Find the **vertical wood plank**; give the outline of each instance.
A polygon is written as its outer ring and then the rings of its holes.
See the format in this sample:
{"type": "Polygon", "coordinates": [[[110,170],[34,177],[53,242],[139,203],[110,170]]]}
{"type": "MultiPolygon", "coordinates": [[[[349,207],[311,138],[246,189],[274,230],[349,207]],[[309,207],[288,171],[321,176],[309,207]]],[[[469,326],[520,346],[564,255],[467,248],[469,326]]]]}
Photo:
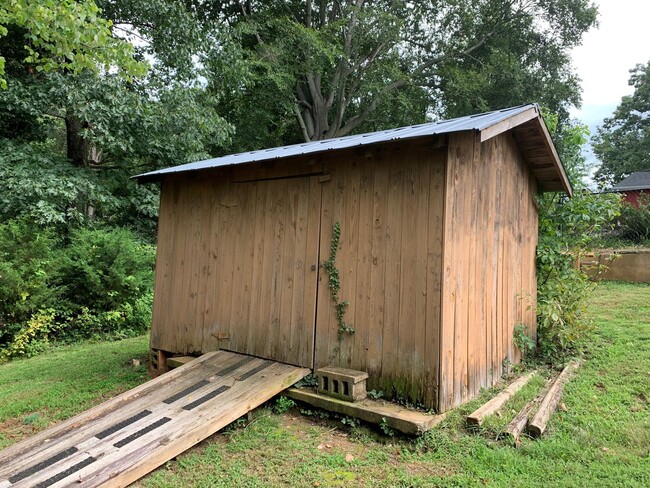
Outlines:
{"type": "Polygon", "coordinates": [[[354,359],[355,368],[364,371],[368,371],[369,338],[375,334],[375,325],[370,316],[371,278],[372,264],[373,196],[374,187],[373,182],[374,162],[369,159],[360,160],[359,209],[358,228],[357,279],[355,293],[352,299],[356,300],[356,308],[352,323],[355,328],[354,341],[354,359]]]}
{"type": "Polygon", "coordinates": [[[179,188],[171,182],[162,182],[161,187],[161,192],[158,223],[157,248],[154,289],[154,298],[152,310],[152,320],[150,338],[150,345],[152,349],[165,349],[166,332],[169,326],[167,319],[167,304],[171,298],[172,289],[171,285],[172,262],[174,251],[175,208],[179,188]]]}
{"type": "Polygon", "coordinates": [[[372,331],[368,336],[367,370],[370,376],[368,385],[373,389],[381,389],[379,379],[382,375],[382,350],[385,344],[390,347],[384,340],[385,316],[385,300],[386,242],[388,210],[388,195],[390,170],[389,159],[386,153],[379,152],[374,163],[373,182],[371,252],[370,289],[369,309],[372,331]]]}
{"type": "Polygon", "coordinates": [[[443,250],[445,211],[445,195],[447,156],[447,150],[444,148],[433,152],[428,213],[429,217],[427,261],[427,303],[426,316],[425,355],[427,363],[425,376],[426,392],[425,398],[428,405],[436,405],[439,394],[438,390],[440,381],[441,341],[442,326],[441,321],[442,305],[443,250]]]}
{"type": "Polygon", "coordinates": [[[427,224],[418,219],[417,197],[418,181],[422,175],[416,174],[419,164],[417,151],[412,150],[406,150],[403,156],[404,160],[401,165],[403,177],[401,214],[399,220],[400,247],[398,253],[400,262],[398,279],[399,283],[399,304],[397,328],[397,351],[396,363],[393,369],[398,378],[402,379],[407,385],[411,385],[403,394],[413,402],[416,397],[413,386],[414,378],[414,360],[416,317],[416,294],[422,292],[416,288],[416,265],[418,245],[417,240],[417,227],[427,224]]]}
{"type": "Polygon", "coordinates": [[[397,347],[399,339],[400,285],[400,269],[401,261],[400,257],[402,237],[401,233],[404,177],[403,167],[400,159],[392,152],[389,161],[389,169],[388,204],[386,224],[386,238],[385,257],[386,261],[385,276],[385,291],[384,314],[385,318],[383,334],[382,361],[382,374],[384,378],[391,377],[396,378],[399,374],[397,367],[398,356],[397,347]]]}

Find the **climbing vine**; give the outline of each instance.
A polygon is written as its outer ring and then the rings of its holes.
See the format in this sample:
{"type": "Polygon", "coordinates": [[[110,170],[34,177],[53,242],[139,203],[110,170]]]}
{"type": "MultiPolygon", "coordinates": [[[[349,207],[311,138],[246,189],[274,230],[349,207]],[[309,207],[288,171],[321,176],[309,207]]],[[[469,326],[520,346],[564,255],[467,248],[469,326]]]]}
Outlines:
{"type": "Polygon", "coordinates": [[[341,231],[340,223],[336,222],[333,227],[330,251],[330,256],[322,265],[323,269],[328,273],[329,279],[329,287],[334,304],[335,302],[336,317],[338,325],[338,339],[341,340],[344,333],[354,334],[355,329],[344,320],[345,312],[350,302],[344,300],[340,300],[339,294],[340,288],[340,273],[335,263],[340,241],[341,231]]]}

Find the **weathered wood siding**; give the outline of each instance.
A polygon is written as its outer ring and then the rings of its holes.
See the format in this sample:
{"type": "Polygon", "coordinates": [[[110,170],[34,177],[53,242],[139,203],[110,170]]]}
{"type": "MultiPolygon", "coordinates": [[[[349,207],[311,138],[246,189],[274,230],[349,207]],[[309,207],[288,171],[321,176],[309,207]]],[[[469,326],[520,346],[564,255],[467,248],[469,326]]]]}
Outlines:
{"type": "Polygon", "coordinates": [[[442,411],[466,401],[501,378],[504,362],[516,363],[519,359],[512,340],[514,325],[522,323],[535,335],[535,251],[537,235],[536,183],[511,133],[504,133],[481,143],[476,134],[467,132],[443,138],[395,143],[217,171],[164,181],[161,200],[158,255],[151,340],[152,348],[184,354],[221,348],[308,367],[341,366],[369,372],[369,386],[442,411]],[[338,338],[338,325],[325,271],[317,265],[329,258],[333,223],[340,222],[342,235],[336,265],[340,271],[340,298],[350,303],[344,318],[356,331],[338,338]]]}
{"type": "Polygon", "coordinates": [[[402,143],[371,150],[364,155],[332,158],[325,162],[324,171],[331,174],[331,180],[323,184],[320,250],[321,262],[329,258],[333,224],[339,221],[341,228],[341,240],[336,262],[340,275],[340,298],[349,302],[345,318],[355,329],[354,335],[344,334],[339,342],[337,320],[326,273],[321,269],[319,278],[316,333],[316,367],[333,365],[368,371],[370,387],[432,406],[435,405],[438,380],[442,233],[446,147],[435,148],[433,140],[426,143],[402,143]]]}
{"type": "MultiPolygon", "coordinates": [[[[241,182],[242,173],[235,175],[224,172],[208,178],[167,180],[163,184],[159,223],[159,239],[151,341],[152,348],[178,353],[205,352],[221,348],[308,367],[313,364],[313,340],[317,269],[311,267],[318,264],[318,238],[320,219],[320,184],[314,176],[308,176],[241,182]]],[[[245,177],[265,176],[246,172],[245,177]]]]}
{"type": "Polygon", "coordinates": [[[480,388],[494,385],[502,375],[504,362],[517,363],[519,356],[513,345],[513,329],[516,324],[525,324],[533,337],[536,332],[535,308],[536,298],[535,252],[537,241],[537,209],[535,201],[536,184],[511,133],[501,134],[481,144],[477,135],[468,132],[450,135],[448,149],[443,254],[442,316],[439,411],[444,411],[477,395],[480,388]]]}

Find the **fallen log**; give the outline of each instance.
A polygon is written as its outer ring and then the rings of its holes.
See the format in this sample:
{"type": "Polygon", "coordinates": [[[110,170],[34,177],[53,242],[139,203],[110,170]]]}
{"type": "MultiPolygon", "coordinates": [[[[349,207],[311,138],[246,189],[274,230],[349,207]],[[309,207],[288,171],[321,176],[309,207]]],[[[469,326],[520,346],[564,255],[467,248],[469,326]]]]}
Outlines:
{"type": "Polygon", "coordinates": [[[550,379],[538,395],[537,395],[523,407],[512,421],[508,425],[504,434],[509,437],[515,442],[516,442],[521,434],[527,426],[530,415],[533,410],[547,393],[551,385],[551,381],[550,379]]]}
{"type": "Polygon", "coordinates": [[[538,410],[528,425],[528,431],[532,436],[537,437],[541,436],[546,429],[548,421],[558,405],[562,395],[563,389],[571,374],[580,364],[575,361],[571,361],[564,369],[557,378],[542,401],[538,410]]]}
{"type": "Polygon", "coordinates": [[[536,373],[536,371],[532,371],[516,380],[505,389],[467,417],[467,424],[476,426],[480,425],[486,417],[496,412],[500,408],[520,389],[527,384],[536,373]]]}
{"type": "Polygon", "coordinates": [[[536,404],[536,399],[533,399],[524,406],[517,415],[508,425],[505,432],[506,435],[516,442],[520,435],[527,426],[529,416],[531,412],[536,404]]]}

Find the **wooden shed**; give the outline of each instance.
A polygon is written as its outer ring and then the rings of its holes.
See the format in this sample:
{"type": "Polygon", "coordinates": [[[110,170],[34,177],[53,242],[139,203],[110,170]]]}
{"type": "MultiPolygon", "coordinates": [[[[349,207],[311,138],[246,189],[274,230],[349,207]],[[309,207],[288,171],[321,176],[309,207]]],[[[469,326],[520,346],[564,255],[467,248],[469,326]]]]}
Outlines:
{"type": "Polygon", "coordinates": [[[524,106],[434,123],[227,156],[138,175],[139,182],[161,182],[161,194],[151,347],[162,355],[196,354],[223,349],[306,367],[340,366],[368,372],[368,387],[442,412],[471,398],[498,381],[507,365],[519,362],[519,354],[513,344],[513,327],[522,323],[533,337],[536,333],[536,281],[535,262],[538,216],[536,197],[539,191],[572,191],[537,105],[524,106]],[[339,300],[349,302],[344,318],[355,331],[341,333],[328,275],[321,265],[330,258],[334,225],[341,229],[335,263],[340,283],[339,300]]]}

